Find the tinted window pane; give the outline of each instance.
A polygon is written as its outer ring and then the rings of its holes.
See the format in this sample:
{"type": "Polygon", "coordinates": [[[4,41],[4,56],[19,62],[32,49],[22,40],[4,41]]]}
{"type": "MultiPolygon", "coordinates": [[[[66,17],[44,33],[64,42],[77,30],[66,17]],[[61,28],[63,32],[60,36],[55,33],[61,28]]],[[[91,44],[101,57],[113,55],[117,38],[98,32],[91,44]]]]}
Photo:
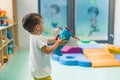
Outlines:
{"type": "Polygon", "coordinates": [[[57,27],[58,26],[62,27],[62,28],[67,26],[67,0],[42,0],[40,1],[41,11],[41,15],[43,16],[45,29],[44,34],[44,35],[51,36],[52,34],[51,35],[51,30],[57,27]]]}
{"type": "Polygon", "coordinates": [[[109,0],[76,0],[76,25],[75,29],[76,31],[76,35],[77,35],[82,39],[98,40],[108,40],[108,26],[109,22],[108,24],[109,17],[108,19],[109,15],[109,0]]]}

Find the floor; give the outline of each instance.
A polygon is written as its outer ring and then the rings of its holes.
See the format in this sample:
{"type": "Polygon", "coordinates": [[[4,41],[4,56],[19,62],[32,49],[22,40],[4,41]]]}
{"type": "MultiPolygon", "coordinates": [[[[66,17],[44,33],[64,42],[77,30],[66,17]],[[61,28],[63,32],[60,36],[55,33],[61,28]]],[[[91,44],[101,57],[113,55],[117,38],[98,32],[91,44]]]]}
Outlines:
{"type": "MultiPolygon", "coordinates": [[[[51,75],[53,80],[120,80],[120,67],[112,67],[96,68],[87,67],[73,66],[66,66],[59,63],[55,61],[51,60],[52,64],[52,75],[51,75]]],[[[29,51],[23,51],[19,50],[16,54],[11,60],[9,63],[1,73],[0,71],[0,80],[33,80],[31,75],[30,74],[27,66],[29,65],[27,65],[28,55],[29,51]]]]}

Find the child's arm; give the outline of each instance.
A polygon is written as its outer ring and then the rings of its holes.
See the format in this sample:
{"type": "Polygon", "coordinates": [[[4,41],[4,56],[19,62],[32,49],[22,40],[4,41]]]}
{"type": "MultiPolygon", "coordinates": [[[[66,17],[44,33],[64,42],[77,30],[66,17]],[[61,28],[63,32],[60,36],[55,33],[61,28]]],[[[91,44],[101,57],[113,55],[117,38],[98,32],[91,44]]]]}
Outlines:
{"type": "Polygon", "coordinates": [[[54,36],[52,39],[51,37],[48,41],[48,44],[51,44],[56,42],[56,38],[54,36]]]}
{"type": "Polygon", "coordinates": [[[67,41],[63,39],[59,40],[57,40],[54,45],[50,46],[51,47],[43,46],[41,49],[42,51],[48,54],[49,54],[55,50],[59,45],[64,45],[67,41]]]}

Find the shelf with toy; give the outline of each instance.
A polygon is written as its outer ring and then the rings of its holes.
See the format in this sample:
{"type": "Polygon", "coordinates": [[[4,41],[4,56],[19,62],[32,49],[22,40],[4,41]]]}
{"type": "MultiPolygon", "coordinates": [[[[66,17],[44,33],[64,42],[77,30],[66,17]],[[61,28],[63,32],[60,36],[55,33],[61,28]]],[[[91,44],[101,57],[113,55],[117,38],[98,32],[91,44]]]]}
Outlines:
{"type": "Polygon", "coordinates": [[[7,65],[8,59],[7,46],[5,47],[4,48],[0,50],[0,71],[7,65]]]}
{"type": "Polygon", "coordinates": [[[11,36],[14,36],[14,28],[15,28],[17,24],[15,23],[16,24],[11,24],[8,26],[4,26],[0,27],[0,48],[3,47],[5,44],[9,43],[10,39],[15,38],[11,36]],[[2,46],[2,45],[3,45],[3,46],[2,46]]]}
{"type": "Polygon", "coordinates": [[[14,43],[15,37],[16,39],[14,32],[15,34],[15,29],[17,25],[16,22],[15,24],[11,24],[8,26],[4,26],[0,27],[0,70],[2,70],[14,55],[14,53],[15,53],[17,49],[16,50],[14,45],[16,44],[14,43]]]}
{"type": "Polygon", "coordinates": [[[7,36],[8,40],[14,39],[8,44],[8,54],[10,54],[14,53],[15,50],[17,50],[17,42],[16,38],[17,40],[16,36],[17,38],[16,31],[16,26],[18,24],[14,24],[16,25],[13,25],[13,27],[11,27],[7,28],[7,36]]]}
{"type": "Polygon", "coordinates": [[[0,48],[5,44],[7,40],[6,35],[7,35],[6,32],[6,28],[2,27],[0,27],[0,48]]]}
{"type": "Polygon", "coordinates": [[[16,6],[17,8],[16,0],[11,0],[7,1],[5,0],[1,0],[0,3],[0,71],[3,70],[3,69],[14,55],[17,50],[18,46],[18,32],[17,34],[18,30],[17,32],[18,27],[17,22],[17,10],[16,6]],[[2,63],[5,61],[3,60],[9,60],[5,63],[2,63]],[[8,5],[3,5],[6,4],[8,5]]]}
{"type": "Polygon", "coordinates": [[[2,31],[0,29],[0,49],[2,45],[2,31]]]}
{"type": "Polygon", "coordinates": [[[13,23],[15,24],[10,24],[7,26],[0,26],[0,30],[1,30],[12,27],[17,25],[17,23],[13,23]]]}
{"type": "Polygon", "coordinates": [[[2,55],[3,52],[2,51],[4,50],[0,49],[0,65],[3,65],[3,56],[2,58],[3,54],[2,55]]]}
{"type": "Polygon", "coordinates": [[[5,10],[1,10],[0,8],[0,26],[8,26],[8,18],[5,10]]]}
{"type": "Polygon", "coordinates": [[[12,39],[8,40],[5,44],[4,43],[0,49],[4,48],[5,47],[11,42],[14,40],[12,39]]]}
{"type": "Polygon", "coordinates": [[[9,59],[8,63],[12,58],[12,56],[13,58],[17,50],[15,48],[12,54],[8,54],[8,61],[9,59]]]}
{"type": "Polygon", "coordinates": [[[0,70],[1,72],[3,68],[4,70],[4,68],[7,64],[12,58],[15,54],[17,50],[13,48],[13,43],[11,48],[11,45],[8,45],[12,43],[10,42],[13,42],[13,39],[12,39],[10,40],[5,44],[4,44],[0,50],[0,70]],[[9,49],[10,47],[10,51],[9,49]],[[12,50],[11,51],[11,49],[12,49],[12,50]]]}
{"type": "Polygon", "coordinates": [[[4,60],[6,60],[7,61],[8,59],[6,57],[2,57],[2,58],[0,57],[0,58],[2,61],[0,62],[0,73],[5,67],[8,64],[8,62],[4,63],[4,60]],[[4,59],[3,59],[4,58],[4,59]]]}
{"type": "Polygon", "coordinates": [[[3,63],[7,63],[8,59],[8,50],[7,52],[8,48],[6,45],[5,48],[4,46],[2,53],[3,51],[3,63]]]}
{"type": "MultiPolygon", "coordinates": [[[[4,53],[4,55],[2,54],[1,53],[3,53],[3,50],[0,50],[0,68],[0,72],[4,69],[9,62],[14,56],[16,52],[15,50],[13,54],[8,54],[10,55],[6,54],[8,52],[4,53]],[[7,55],[7,56],[6,57],[6,55],[7,55]]],[[[7,50],[7,47],[6,48],[7,50]]]]}
{"type": "Polygon", "coordinates": [[[6,30],[7,35],[7,39],[5,43],[5,44],[2,45],[2,49],[3,48],[6,46],[8,46],[8,54],[12,54],[14,51],[14,47],[15,49],[14,44],[14,38],[15,40],[14,35],[14,26],[10,27],[9,26],[6,30]]]}
{"type": "Polygon", "coordinates": [[[7,42],[7,38],[6,29],[4,28],[5,29],[1,28],[4,30],[0,31],[1,38],[0,45],[1,43],[0,47],[1,47],[7,42]]]}

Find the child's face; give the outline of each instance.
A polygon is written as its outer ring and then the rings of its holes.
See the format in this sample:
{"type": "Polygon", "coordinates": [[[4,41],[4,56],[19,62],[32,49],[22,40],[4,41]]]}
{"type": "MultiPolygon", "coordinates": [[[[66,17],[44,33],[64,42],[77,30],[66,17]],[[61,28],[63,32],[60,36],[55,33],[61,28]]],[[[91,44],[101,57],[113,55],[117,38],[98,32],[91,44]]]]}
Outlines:
{"type": "Polygon", "coordinates": [[[43,21],[44,20],[40,19],[40,25],[39,23],[36,27],[36,30],[40,32],[41,34],[44,30],[44,26],[43,21]]]}
{"type": "Polygon", "coordinates": [[[42,19],[40,19],[41,23],[40,24],[40,32],[42,33],[44,30],[44,24],[42,19]]]}

